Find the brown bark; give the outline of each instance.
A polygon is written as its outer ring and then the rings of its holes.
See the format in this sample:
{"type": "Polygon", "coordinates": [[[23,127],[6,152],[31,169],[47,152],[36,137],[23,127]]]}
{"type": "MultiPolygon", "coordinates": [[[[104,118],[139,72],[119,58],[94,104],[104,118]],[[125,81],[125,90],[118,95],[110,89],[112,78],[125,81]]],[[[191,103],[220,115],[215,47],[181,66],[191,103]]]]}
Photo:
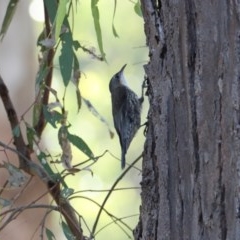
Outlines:
{"type": "Polygon", "coordinates": [[[239,191],[240,141],[239,129],[240,113],[239,109],[240,73],[240,10],[240,4],[235,1],[195,1],[191,0],[181,1],[152,1],[142,0],[142,7],[145,24],[145,31],[149,48],[150,62],[145,67],[149,85],[148,89],[150,105],[149,116],[149,123],[143,163],[142,199],[141,213],[139,223],[135,231],[135,239],[224,239],[240,239],[239,209],[240,197],[239,191]]]}

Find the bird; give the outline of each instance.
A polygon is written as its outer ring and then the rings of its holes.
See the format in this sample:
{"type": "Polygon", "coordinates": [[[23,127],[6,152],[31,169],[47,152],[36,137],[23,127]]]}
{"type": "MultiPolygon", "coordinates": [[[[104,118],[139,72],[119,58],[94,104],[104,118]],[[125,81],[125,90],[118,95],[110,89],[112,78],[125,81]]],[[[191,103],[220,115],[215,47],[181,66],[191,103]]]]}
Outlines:
{"type": "Polygon", "coordinates": [[[119,137],[120,144],[121,148],[121,168],[124,169],[126,161],[125,156],[131,142],[134,137],[140,126],[141,120],[141,110],[142,106],[143,98],[139,98],[135,92],[130,89],[124,75],[124,70],[127,65],[128,64],[124,64],[120,71],[113,75],[111,79],[109,84],[109,88],[111,95],[112,109],[112,113],[114,122],[114,126],[119,137]]]}

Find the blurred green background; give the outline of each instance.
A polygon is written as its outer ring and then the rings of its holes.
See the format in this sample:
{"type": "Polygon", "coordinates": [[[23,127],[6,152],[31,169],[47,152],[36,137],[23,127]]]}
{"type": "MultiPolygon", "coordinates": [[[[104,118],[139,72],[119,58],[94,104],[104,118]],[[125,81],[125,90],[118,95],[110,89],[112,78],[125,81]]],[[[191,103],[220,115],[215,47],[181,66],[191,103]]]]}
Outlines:
{"type": "MultiPolygon", "coordinates": [[[[125,76],[131,88],[140,96],[142,83],[144,79],[143,65],[148,62],[148,55],[143,26],[143,19],[134,12],[134,1],[125,0],[117,1],[117,7],[114,22],[119,38],[115,38],[112,32],[112,23],[114,8],[114,1],[100,0],[98,3],[104,50],[106,54],[107,63],[99,61],[80,49],[77,53],[82,73],[79,86],[82,96],[90,101],[100,114],[104,117],[115,134],[112,140],[107,127],[87,109],[86,105],[83,103],[79,113],[77,111],[75,88],[71,82],[67,89],[66,100],[66,109],[69,114],[68,119],[71,124],[69,131],[83,138],[96,156],[101,154],[108,149],[115,157],[120,158],[120,147],[119,140],[114,128],[111,112],[111,100],[108,85],[112,76],[126,63],[125,76]]],[[[88,170],[84,170],[66,178],[69,187],[79,193],[74,195],[79,197],[72,200],[73,205],[81,215],[87,224],[86,227],[82,220],[84,233],[88,235],[88,228],[91,229],[100,207],[83,197],[90,198],[101,204],[107,192],[93,192],[89,190],[108,190],[122,172],[119,160],[107,153],[102,157],[88,170]]],[[[140,201],[141,161],[137,165],[138,169],[132,169],[121,181],[117,188],[130,188],[113,192],[105,207],[110,213],[126,222],[132,229],[137,225],[140,201]]],[[[78,2],[78,6],[73,17],[74,39],[79,41],[84,46],[99,54],[91,10],[91,1],[83,0],[78,2]]],[[[133,234],[123,226],[122,230],[115,222],[104,228],[108,224],[114,221],[103,212],[101,216],[97,230],[103,228],[96,236],[97,240],[113,239],[117,240],[128,239],[133,234]]],[[[43,141],[45,149],[50,152],[52,156],[56,156],[62,152],[58,144],[57,130],[48,125],[43,134],[43,141]]],[[[144,138],[143,133],[144,127],[142,127],[132,142],[128,151],[126,159],[129,164],[138,157],[143,151],[144,138]]],[[[33,0],[30,4],[29,11],[34,21],[35,36],[36,40],[42,29],[42,22],[35,18],[41,18],[41,0],[33,0]]],[[[59,71],[58,57],[56,56],[54,66],[54,77],[53,88],[57,90],[59,99],[62,99],[63,89],[62,80],[59,71]]],[[[73,147],[73,165],[84,161],[88,158],[77,149],[73,147]]],[[[61,231],[54,231],[55,227],[59,227],[59,216],[53,219],[53,231],[57,239],[63,239],[61,231]]],[[[146,121],[148,102],[145,97],[142,115],[142,124],[146,121]]],[[[58,172],[62,170],[62,165],[56,165],[58,172]]]]}

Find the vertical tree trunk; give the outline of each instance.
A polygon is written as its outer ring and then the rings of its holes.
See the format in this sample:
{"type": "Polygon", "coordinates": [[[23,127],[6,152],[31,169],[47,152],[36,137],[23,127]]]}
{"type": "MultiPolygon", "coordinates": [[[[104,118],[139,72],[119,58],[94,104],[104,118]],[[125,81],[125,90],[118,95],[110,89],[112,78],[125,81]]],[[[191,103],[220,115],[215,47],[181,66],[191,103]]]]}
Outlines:
{"type": "Polygon", "coordinates": [[[141,0],[145,26],[145,31],[149,48],[150,62],[145,68],[149,83],[148,89],[150,105],[149,120],[143,165],[142,196],[142,205],[139,223],[134,232],[135,238],[139,240],[164,239],[188,240],[199,239],[209,240],[224,239],[240,239],[240,125],[240,5],[238,1],[181,0],[157,1],[141,0]]]}

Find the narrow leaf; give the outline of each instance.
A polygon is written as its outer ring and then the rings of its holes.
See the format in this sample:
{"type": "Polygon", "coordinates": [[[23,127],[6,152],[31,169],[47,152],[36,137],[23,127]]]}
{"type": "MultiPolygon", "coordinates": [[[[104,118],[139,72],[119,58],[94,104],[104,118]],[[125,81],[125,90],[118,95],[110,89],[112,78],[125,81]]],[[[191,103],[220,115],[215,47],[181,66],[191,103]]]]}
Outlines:
{"type": "Polygon", "coordinates": [[[39,152],[41,153],[37,154],[37,157],[39,161],[44,169],[52,179],[56,180],[60,179],[60,176],[58,176],[58,173],[54,173],[51,168],[47,160],[47,155],[43,152],[39,152]]]}
{"type": "Polygon", "coordinates": [[[94,22],[95,32],[96,32],[97,40],[99,48],[101,54],[103,59],[106,61],[105,55],[107,55],[104,52],[103,48],[102,35],[100,23],[99,19],[100,19],[98,7],[97,6],[98,0],[91,0],[91,6],[92,14],[94,22]]]}
{"type": "Polygon", "coordinates": [[[62,116],[59,112],[55,111],[49,111],[48,107],[47,106],[43,106],[43,110],[44,116],[46,121],[51,124],[54,128],[57,128],[56,123],[59,123],[61,121],[62,117],[62,116]]]}
{"type": "Polygon", "coordinates": [[[76,147],[90,158],[93,158],[94,156],[91,150],[88,146],[84,141],[83,139],[76,135],[71,135],[73,134],[68,133],[68,138],[71,143],[76,146],[76,147]]]}
{"type": "Polygon", "coordinates": [[[73,78],[74,84],[76,88],[76,94],[78,109],[78,113],[79,111],[80,110],[82,101],[81,100],[81,95],[78,85],[79,87],[80,76],[81,78],[81,73],[79,63],[76,55],[74,52],[74,71],[73,78]]]}
{"type": "Polygon", "coordinates": [[[46,228],[45,232],[46,232],[47,239],[50,240],[55,240],[56,239],[54,234],[53,233],[50,229],[46,228]]]}
{"type": "Polygon", "coordinates": [[[39,88],[40,86],[44,81],[49,71],[49,67],[46,66],[46,64],[42,64],[40,67],[40,68],[37,74],[36,81],[36,88],[39,88]]]}
{"type": "Polygon", "coordinates": [[[59,145],[60,145],[62,150],[61,161],[65,169],[71,169],[72,167],[71,163],[72,161],[72,154],[71,145],[68,138],[68,132],[66,127],[65,126],[61,126],[58,132],[58,137],[59,145]]]}
{"type": "Polygon", "coordinates": [[[56,15],[56,19],[55,32],[55,40],[56,42],[60,34],[62,25],[65,17],[66,15],[66,5],[68,1],[69,0],[60,0],[59,3],[56,15]]]}
{"type": "Polygon", "coordinates": [[[139,0],[138,0],[136,4],[134,6],[134,10],[137,15],[141,17],[142,17],[141,4],[139,0]]]}
{"type": "Polygon", "coordinates": [[[28,143],[32,149],[33,145],[33,143],[36,136],[37,138],[37,134],[34,128],[32,127],[27,123],[24,124],[26,124],[27,134],[28,143]]]}
{"type": "Polygon", "coordinates": [[[68,226],[65,222],[62,222],[62,227],[65,237],[69,240],[76,240],[75,235],[74,237],[68,226]]]}
{"type": "Polygon", "coordinates": [[[54,23],[56,17],[57,7],[57,1],[54,1],[44,0],[44,7],[46,7],[49,18],[50,18],[51,24],[55,24],[54,23]]]}
{"type": "Polygon", "coordinates": [[[116,10],[117,4],[117,0],[115,0],[114,3],[114,9],[112,23],[112,30],[115,37],[119,37],[117,33],[114,25],[114,21],[116,10]]]}
{"type": "Polygon", "coordinates": [[[10,0],[5,14],[3,22],[1,27],[0,36],[1,40],[3,39],[6,33],[11,22],[17,7],[17,5],[19,1],[20,0],[10,0]]]}
{"type": "Polygon", "coordinates": [[[71,78],[73,65],[73,60],[74,56],[72,46],[72,42],[71,33],[69,32],[65,33],[61,36],[62,41],[62,45],[61,54],[59,58],[60,70],[63,80],[65,87],[67,86],[71,78]]]}

